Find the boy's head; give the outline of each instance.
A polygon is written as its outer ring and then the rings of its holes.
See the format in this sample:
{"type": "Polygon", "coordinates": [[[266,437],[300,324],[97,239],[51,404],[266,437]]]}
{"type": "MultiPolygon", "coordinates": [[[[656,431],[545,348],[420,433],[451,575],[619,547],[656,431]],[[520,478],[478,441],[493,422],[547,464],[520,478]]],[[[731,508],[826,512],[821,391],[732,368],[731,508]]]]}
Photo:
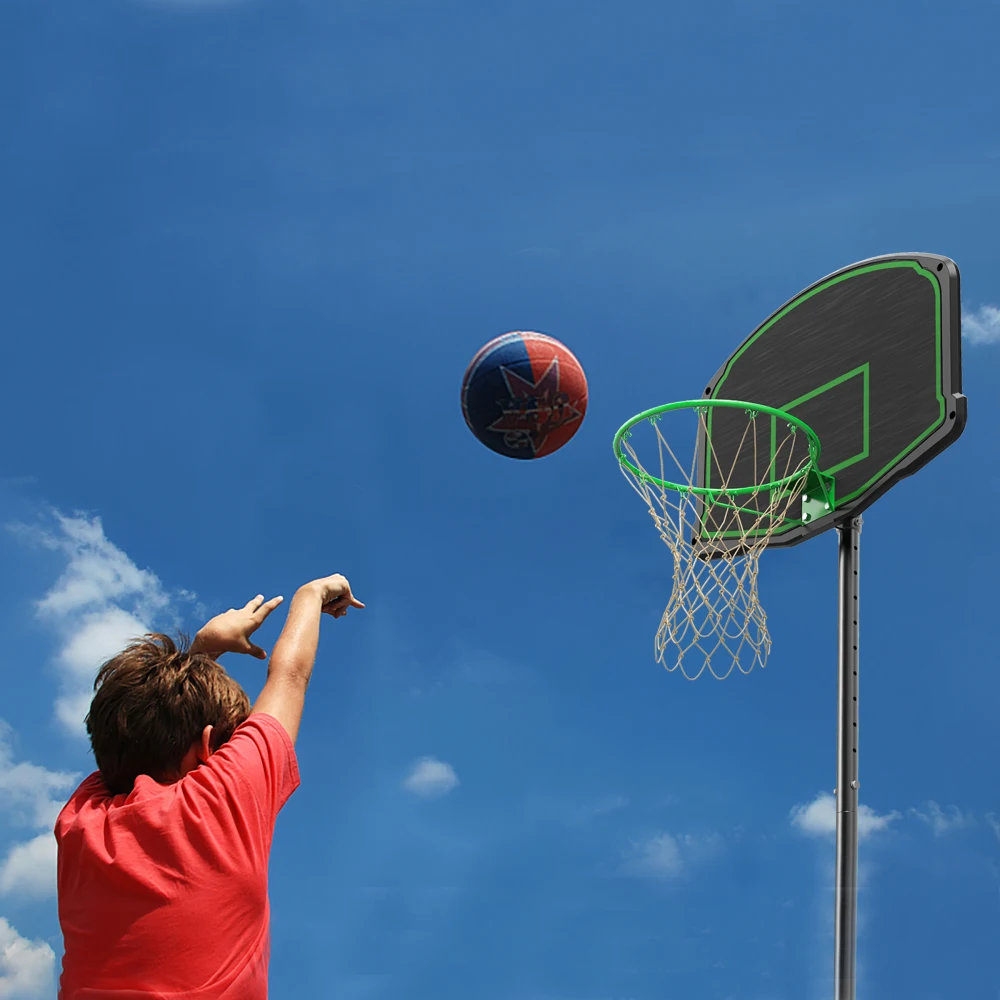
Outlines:
{"type": "Polygon", "coordinates": [[[176,780],[230,738],[234,730],[250,714],[250,702],[245,692],[214,659],[205,654],[188,652],[185,644],[178,645],[167,635],[152,634],[134,642],[100,668],[95,683],[95,693],[85,722],[98,768],[111,794],[131,792],[136,777],[141,773],[162,781],[176,780]]]}

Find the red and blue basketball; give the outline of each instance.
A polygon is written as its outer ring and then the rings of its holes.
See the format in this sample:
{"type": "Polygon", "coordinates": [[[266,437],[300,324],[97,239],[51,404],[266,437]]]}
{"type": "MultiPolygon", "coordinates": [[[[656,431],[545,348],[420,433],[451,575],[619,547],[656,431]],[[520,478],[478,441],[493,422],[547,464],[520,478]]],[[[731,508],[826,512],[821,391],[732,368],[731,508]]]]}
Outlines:
{"type": "Polygon", "coordinates": [[[518,331],[499,336],[483,346],[470,363],[463,379],[461,401],[466,423],[480,441],[495,452],[516,459],[536,459],[552,453],[567,443],[580,427],[587,408],[588,391],[584,369],[570,350],[558,340],[540,333],[518,331]]]}

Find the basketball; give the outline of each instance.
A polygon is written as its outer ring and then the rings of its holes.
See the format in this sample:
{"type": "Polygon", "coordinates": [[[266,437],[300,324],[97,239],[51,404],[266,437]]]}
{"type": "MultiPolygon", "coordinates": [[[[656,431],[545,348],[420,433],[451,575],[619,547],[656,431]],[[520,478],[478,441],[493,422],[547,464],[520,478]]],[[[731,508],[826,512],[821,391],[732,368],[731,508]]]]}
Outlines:
{"type": "Polygon", "coordinates": [[[478,440],[496,453],[517,459],[537,459],[555,452],[573,437],[584,419],[588,396],[587,381],[581,364],[566,346],[552,337],[536,332],[516,331],[494,338],[480,349],[469,364],[462,383],[461,402],[465,421],[478,440]]]}

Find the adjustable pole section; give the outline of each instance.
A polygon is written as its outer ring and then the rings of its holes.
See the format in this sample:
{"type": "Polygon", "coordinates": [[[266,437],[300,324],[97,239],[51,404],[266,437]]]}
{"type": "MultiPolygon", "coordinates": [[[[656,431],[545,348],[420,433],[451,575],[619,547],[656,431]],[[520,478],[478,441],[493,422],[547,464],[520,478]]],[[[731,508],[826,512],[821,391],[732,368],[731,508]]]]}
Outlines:
{"type": "Polygon", "coordinates": [[[857,517],[839,527],[839,590],[838,737],[835,914],[835,947],[834,970],[835,1000],[855,1000],[856,941],[857,931],[858,813],[858,690],[859,548],[862,519],[857,517]]]}

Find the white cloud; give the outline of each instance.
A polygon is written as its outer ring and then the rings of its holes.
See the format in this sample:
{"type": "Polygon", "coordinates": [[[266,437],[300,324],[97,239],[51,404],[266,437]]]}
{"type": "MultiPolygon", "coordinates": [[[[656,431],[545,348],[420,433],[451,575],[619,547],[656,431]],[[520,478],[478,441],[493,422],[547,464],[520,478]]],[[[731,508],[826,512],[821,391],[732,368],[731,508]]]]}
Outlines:
{"type": "Polygon", "coordinates": [[[821,793],[810,803],[797,805],[791,810],[790,819],[792,825],[798,827],[802,832],[815,836],[823,836],[835,833],[836,827],[836,803],[834,797],[825,793],[821,793]]]}
{"type": "MultiPolygon", "coordinates": [[[[61,690],[56,702],[56,717],[73,735],[83,735],[83,723],[93,691],[93,681],[98,667],[132,640],[152,630],[153,621],[170,614],[171,598],[153,572],[140,568],[106,537],[100,518],[81,515],[68,516],[53,511],[47,527],[12,526],[12,530],[25,539],[66,555],[66,567],[54,585],[36,605],[39,617],[51,625],[64,640],[55,661],[61,673],[61,690]]],[[[192,601],[194,595],[179,591],[173,598],[192,601]]]]}
{"type": "MultiPolygon", "coordinates": [[[[804,833],[813,836],[830,836],[836,833],[836,798],[828,793],[820,793],[811,803],[795,805],[790,814],[790,822],[804,833]]],[[[895,811],[885,814],[879,814],[869,807],[862,804],[858,808],[858,835],[862,838],[887,829],[892,822],[901,818],[901,814],[895,811]]]]}
{"type": "Polygon", "coordinates": [[[52,832],[59,809],[81,776],[65,772],[54,772],[27,762],[14,763],[10,727],[0,719],[0,805],[11,822],[43,831],[33,839],[13,846],[0,864],[0,895],[14,894],[36,898],[48,897],[56,892],[56,844],[52,832]]]}
{"type": "Polygon", "coordinates": [[[630,856],[626,860],[623,870],[626,874],[641,875],[663,878],[679,875],[684,866],[680,847],[677,838],[668,833],[661,833],[650,838],[642,843],[634,845],[630,856]]]}
{"type": "Polygon", "coordinates": [[[15,845],[0,866],[0,895],[15,895],[38,899],[52,896],[56,889],[57,846],[54,834],[48,831],[27,842],[15,845]]]}
{"type": "Polygon", "coordinates": [[[45,941],[31,941],[21,936],[4,918],[0,916],[0,1000],[32,1000],[51,997],[54,991],[55,953],[45,941]]]}
{"type": "Polygon", "coordinates": [[[57,512],[52,516],[58,529],[56,533],[42,530],[34,532],[36,538],[48,547],[64,552],[68,558],[67,567],[53,588],[39,603],[40,613],[63,616],[90,608],[101,608],[118,599],[129,598],[147,611],[161,609],[169,602],[156,576],[148,570],[140,570],[126,554],[107,539],[99,517],[88,518],[82,515],[66,516],[57,512]]]}
{"type": "Polygon", "coordinates": [[[425,757],[414,763],[410,773],[403,783],[403,787],[422,798],[439,798],[447,794],[460,783],[451,765],[431,757],[425,757]]]}
{"type": "Polygon", "coordinates": [[[55,714],[57,719],[67,731],[74,735],[82,736],[85,731],[85,720],[89,710],[92,698],[92,692],[89,686],[87,689],[61,695],[57,699],[55,703],[55,714]]]}
{"type": "Polygon", "coordinates": [[[716,834],[699,837],[687,834],[677,835],[661,832],[634,844],[626,855],[621,871],[623,875],[661,879],[667,879],[677,877],[694,863],[701,861],[721,850],[722,838],[716,834]]]}
{"type": "Polygon", "coordinates": [[[0,719],[0,804],[15,822],[37,828],[52,828],[66,792],[70,792],[80,776],[67,772],[55,772],[27,762],[14,763],[10,728],[6,722],[0,719]]]}
{"type": "Polygon", "coordinates": [[[919,819],[930,827],[935,836],[940,836],[950,831],[975,825],[975,820],[971,815],[962,813],[957,806],[948,807],[947,813],[935,801],[928,801],[923,811],[915,808],[909,810],[909,814],[919,819]]]}
{"type": "Polygon", "coordinates": [[[962,317],[962,329],[963,337],[973,344],[1000,343],[1000,308],[992,305],[984,305],[974,313],[965,313],[962,317]]]}
{"type": "Polygon", "coordinates": [[[58,655],[59,664],[73,677],[82,679],[89,684],[93,682],[96,665],[102,663],[120,651],[127,640],[140,637],[149,631],[149,626],[134,615],[114,605],[100,611],[89,613],[79,618],[58,655]]]}

